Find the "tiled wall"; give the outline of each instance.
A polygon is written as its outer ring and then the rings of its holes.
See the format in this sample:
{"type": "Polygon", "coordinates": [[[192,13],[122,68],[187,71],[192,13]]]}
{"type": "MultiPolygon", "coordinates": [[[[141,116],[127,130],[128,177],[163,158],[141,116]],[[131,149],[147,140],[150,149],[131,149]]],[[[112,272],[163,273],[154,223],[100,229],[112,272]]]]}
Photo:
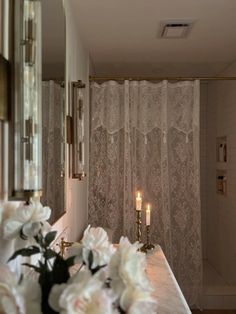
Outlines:
{"type": "Polygon", "coordinates": [[[236,167],[236,81],[215,81],[201,86],[201,92],[202,96],[201,103],[201,180],[202,214],[203,256],[207,259],[229,284],[236,284],[236,273],[235,269],[236,261],[236,167]],[[216,162],[216,137],[227,136],[227,142],[228,160],[226,164],[216,162]],[[216,190],[216,169],[227,169],[227,196],[217,195],[216,190]]]}

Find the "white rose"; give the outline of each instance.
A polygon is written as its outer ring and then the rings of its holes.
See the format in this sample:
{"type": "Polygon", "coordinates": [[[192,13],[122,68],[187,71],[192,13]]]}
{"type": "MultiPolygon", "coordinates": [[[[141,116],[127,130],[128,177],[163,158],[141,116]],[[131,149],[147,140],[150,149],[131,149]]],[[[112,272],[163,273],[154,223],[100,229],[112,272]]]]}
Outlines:
{"type": "Polygon", "coordinates": [[[14,247],[14,240],[10,239],[6,240],[3,236],[5,221],[12,215],[13,215],[18,205],[16,202],[9,202],[3,203],[4,202],[0,203],[0,246],[1,250],[0,259],[0,263],[6,263],[9,258],[12,254],[14,250],[13,245],[14,247]]]}
{"type": "Polygon", "coordinates": [[[25,280],[22,283],[18,284],[18,280],[15,274],[10,271],[8,267],[4,265],[0,265],[0,314],[28,314],[32,313],[36,314],[41,313],[40,306],[40,302],[41,298],[39,285],[35,282],[31,283],[25,280]]]}
{"type": "Polygon", "coordinates": [[[109,293],[109,290],[103,288],[104,283],[100,279],[99,281],[99,276],[92,276],[89,271],[81,271],[72,279],[66,287],[61,285],[61,287],[53,287],[51,294],[55,296],[50,296],[50,305],[56,310],[60,309],[60,313],[63,314],[113,314],[117,313],[113,309],[113,299],[109,293]],[[56,293],[59,298],[59,307],[55,305],[56,293]]]}
{"type": "Polygon", "coordinates": [[[17,280],[16,276],[12,273],[10,271],[8,267],[3,265],[0,265],[0,313],[6,314],[8,313],[17,314],[26,313],[24,301],[24,299],[17,289],[17,280]]]}
{"type": "Polygon", "coordinates": [[[117,295],[117,297],[120,297],[122,292],[127,286],[131,286],[139,288],[143,290],[150,291],[150,284],[146,276],[146,271],[145,273],[146,265],[146,258],[145,254],[137,251],[140,245],[137,243],[131,244],[127,238],[121,237],[118,249],[112,257],[109,266],[109,276],[111,279],[111,284],[112,288],[117,295]]]}
{"type": "Polygon", "coordinates": [[[21,204],[5,222],[3,229],[3,234],[5,239],[16,239],[16,248],[25,247],[25,240],[31,239],[38,233],[39,229],[43,228],[44,224],[49,218],[51,214],[51,209],[48,207],[43,207],[41,203],[37,201],[38,202],[33,202],[29,205],[21,204]]]}
{"type": "Polygon", "coordinates": [[[133,287],[127,287],[123,293],[122,294],[120,300],[120,305],[123,310],[128,314],[144,314],[142,313],[155,314],[157,311],[157,303],[154,298],[153,299],[151,295],[149,292],[140,290],[133,287]]]}
{"type": "Polygon", "coordinates": [[[93,228],[89,226],[88,226],[84,233],[84,234],[83,238],[81,242],[82,246],[82,250],[78,247],[79,251],[80,249],[80,254],[82,254],[82,259],[88,267],[89,263],[89,257],[91,250],[93,254],[92,270],[99,266],[103,266],[108,264],[112,255],[115,251],[115,249],[112,244],[110,244],[108,240],[108,236],[106,232],[103,228],[97,227],[99,228],[93,228]]]}

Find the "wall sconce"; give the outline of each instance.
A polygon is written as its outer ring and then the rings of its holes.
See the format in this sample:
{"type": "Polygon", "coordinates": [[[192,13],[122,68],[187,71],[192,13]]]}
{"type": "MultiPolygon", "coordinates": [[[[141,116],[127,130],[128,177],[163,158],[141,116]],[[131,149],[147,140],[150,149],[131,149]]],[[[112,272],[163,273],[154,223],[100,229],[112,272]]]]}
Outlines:
{"type": "Polygon", "coordinates": [[[86,85],[80,81],[75,82],[71,82],[72,96],[72,117],[67,117],[67,134],[70,136],[67,136],[67,142],[72,144],[72,178],[75,178],[81,180],[86,176],[85,169],[85,158],[84,125],[84,92],[86,85]]]}
{"type": "Polygon", "coordinates": [[[42,146],[41,95],[42,73],[41,66],[41,0],[15,0],[13,8],[14,12],[14,50],[13,61],[14,65],[13,74],[13,83],[14,89],[13,99],[12,118],[13,126],[12,131],[13,145],[12,160],[13,170],[10,174],[9,182],[10,186],[10,198],[29,200],[30,197],[41,195],[42,183],[42,154],[41,150],[42,146]]]}

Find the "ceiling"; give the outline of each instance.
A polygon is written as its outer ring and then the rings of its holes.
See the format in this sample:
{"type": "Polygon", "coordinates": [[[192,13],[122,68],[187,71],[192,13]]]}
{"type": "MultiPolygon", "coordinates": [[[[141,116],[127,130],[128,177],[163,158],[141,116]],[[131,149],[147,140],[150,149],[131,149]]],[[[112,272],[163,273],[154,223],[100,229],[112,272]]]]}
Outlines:
{"type": "Polygon", "coordinates": [[[42,0],[42,61],[43,67],[42,71],[43,79],[64,79],[64,69],[66,48],[65,29],[65,17],[63,5],[62,0],[42,0]]]}
{"type": "Polygon", "coordinates": [[[89,51],[94,67],[95,75],[152,75],[156,74],[165,75],[217,75],[236,59],[236,0],[108,0],[70,0],[72,4],[78,23],[78,29],[89,51]],[[165,20],[190,20],[195,22],[188,37],[181,39],[159,39],[160,25],[165,20]]]}

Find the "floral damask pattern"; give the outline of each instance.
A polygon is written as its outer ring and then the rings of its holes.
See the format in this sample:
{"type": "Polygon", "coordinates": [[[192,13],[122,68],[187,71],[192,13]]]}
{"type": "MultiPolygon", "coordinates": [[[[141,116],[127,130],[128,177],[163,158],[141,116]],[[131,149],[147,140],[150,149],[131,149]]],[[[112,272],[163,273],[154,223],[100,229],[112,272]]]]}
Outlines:
{"type": "Polygon", "coordinates": [[[189,305],[200,305],[202,277],[200,200],[199,175],[199,81],[191,82],[170,83],[166,81],[159,83],[125,81],[122,85],[112,81],[101,84],[91,83],[91,121],[90,144],[90,173],[89,196],[89,223],[95,226],[110,227],[114,232],[114,239],[116,243],[121,235],[125,235],[135,241],[135,222],[134,199],[135,192],[138,188],[144,193],[144,205],[147,201],[152,204],[151,231],[152,241],[161,245],[185,295],[189,305]]]}

